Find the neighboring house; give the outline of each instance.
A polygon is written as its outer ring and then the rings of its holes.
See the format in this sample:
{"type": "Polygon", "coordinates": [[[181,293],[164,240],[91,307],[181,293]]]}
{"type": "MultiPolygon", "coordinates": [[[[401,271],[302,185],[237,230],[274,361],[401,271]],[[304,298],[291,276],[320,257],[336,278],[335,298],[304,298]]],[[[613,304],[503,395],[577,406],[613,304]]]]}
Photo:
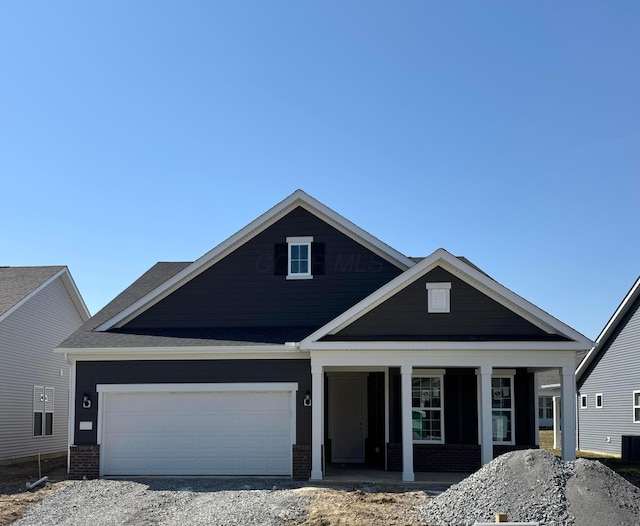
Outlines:
{"type": "Polygon", "coordinates": [[[35,267],[0,267],[0,358],[2,362],[0,369],[0,463],[12,462],[40,455],[66,454],[68,444],[69,365],[65,357],[54,353],[55,347],[88,320],[90,316],[67,268],[63,266],[35,267]]]}
{"type": "MultiPolygon", "coordinates": [[[[56,349],[71,358],[73,391],[70,471],[73,477],[108,475],[276,475],[321,479],[337,464],[362,464],[402,472],[402,480],[413,481],[416,471],[473,471],[502,451],[537,446],[534,372],[560,368],[563,380],[565,428],[575,427],[575,352],[591,348],[593,342],[499,284],[465,260],[440,249],[417,261],[401,254],[302,191],[297,191],[193,263],[157,263],[56,349]]],[[[563,450],[567,459],[575,459],[575,434],[567,432],[563,450]]]]}
{"type": "MultiPolygon", "coordinates": [[[[561,385],[559,372],[555,369],[538,373],[536,382],[538,391],[538,427],[542,430],[548,430],[553,428],[554,420],[554,413],[553,398],[560,398],[560,389],[561,385]]],[[[576,353],[576,366],[578,366],[588,351],[581,351],[576,353]]],[[[560,403],[556,400],[556,404],[560,403]]]]}
{"type": "Polygon", "coordinates": [[[588,353],[576,372],[578,395],[578,446],[580,450],[621,455],[621,436],[626,435],[640,435],[640,277],[631,289],[597,338],[595,345],[588,353]]]}

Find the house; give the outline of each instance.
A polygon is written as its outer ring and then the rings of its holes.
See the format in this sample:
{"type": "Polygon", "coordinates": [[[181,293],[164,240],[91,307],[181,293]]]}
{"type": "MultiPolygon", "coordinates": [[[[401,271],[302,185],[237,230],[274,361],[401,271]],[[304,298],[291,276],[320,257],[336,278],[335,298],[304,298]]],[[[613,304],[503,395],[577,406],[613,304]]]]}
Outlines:
{"type": "MultiPolygon", "coordinates": [[[[561,370],[565,428],[575,427],[575,352],[591,348],[591,341],[490,278],[468,261],[440,249],[422,259],[408,258],[302,191],[297,191],[194,262],[156,264],[56,349],[71,359],[74,400],[70,409],[74,425],[70,438],[71,476],[172,474],[275,475],[321,479],[337,464],[361,464],[399,472],[403,480],[414,481],[415,471],[473,471],[503,451],[537,445],[534,373],[541,369],[561,370]]],[[[575,435],[563,436],[565,459],[575,458],[575,435]]]]}
{"type": "Polygon", "coordinates": [[[578,368],[576,374],[578,397],[578,446],[580,450],[617,455],[621,455],[622,435],[640,436],[640,276],[621,303],[596,340],[595,345],[588,353],[578,368]]]}
{"type": "Polygon", "coordinates": [[[63,266],[41,266],[37,267],[0,267],[0,355],[2,362],[0,369],[0,464],[30,459],[39,454],[43,457],[66,453],[68,444],[69,366],[65,358],[53,352],[54,348],[89,319],[89,313],[67,268],[63,266]]]}

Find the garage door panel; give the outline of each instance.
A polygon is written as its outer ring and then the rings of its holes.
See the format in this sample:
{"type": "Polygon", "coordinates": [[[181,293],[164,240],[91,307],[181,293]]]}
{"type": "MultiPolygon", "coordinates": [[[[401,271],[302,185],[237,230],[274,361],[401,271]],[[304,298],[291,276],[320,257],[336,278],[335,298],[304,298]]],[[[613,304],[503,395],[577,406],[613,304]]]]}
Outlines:
{"type": "Polygon", "coordinates": [[[104,428],[101,451],[104,475],[168,474],[291,475],[291,392],[232,392],[146,393],[107,393],[104,402],[104,428]]]}

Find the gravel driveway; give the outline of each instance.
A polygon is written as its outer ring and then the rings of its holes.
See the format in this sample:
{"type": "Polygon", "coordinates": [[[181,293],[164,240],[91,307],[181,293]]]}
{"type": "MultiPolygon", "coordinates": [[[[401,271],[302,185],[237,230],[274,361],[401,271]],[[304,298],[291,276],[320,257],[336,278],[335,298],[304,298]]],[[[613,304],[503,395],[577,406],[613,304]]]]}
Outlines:
{"type": "Polygon", "coordinates": [[[155,525],[249,525],[278,526],[301,515],[303,506],[308,504],[307,498],[293,491],[297,486],[293,481],[278,479],[156,479],[136,481],[108,480],[95,480],[74,482],[56,492],[50,497],[34,506],[24,517],[13,524],[19,526],[52,525],[77,526],[124,525],[148,526],[155,525]]]}

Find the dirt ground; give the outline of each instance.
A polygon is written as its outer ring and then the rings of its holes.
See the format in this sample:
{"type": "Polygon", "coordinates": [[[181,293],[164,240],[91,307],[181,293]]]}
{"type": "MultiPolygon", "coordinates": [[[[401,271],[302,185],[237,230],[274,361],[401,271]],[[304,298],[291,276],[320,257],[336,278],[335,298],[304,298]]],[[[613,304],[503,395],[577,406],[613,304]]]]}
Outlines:
{"type": "MultiPolygon", "coordinates": [[[[338,526],[342,525],[361,526],[418,526],[423,524],[415,521],[412,510],[414,506],[429,498],[424,492],[416,491],[395,493],[389,492],[373,492],[349,489],[336,489],[320,487],[305,487],[298,490],[312,501],[307,508],[307,514],[291,524],[294,526],[338,526]]],[[[42,460],[41,467],[42,476],[49,476],[49,482],[31,491],[26,491],[26,481],[33,482],[39,479],[38,462],[32,462],[15,465],[0,465],[0,526],[8,526],[23,515],[31,506],[50,495],[58,489],[69,483],[66,472],[66,458],[42,460]]]]}
{"type": "Polygon", "coordinates": [[[42,460],[39,472],[38,461],[9,465],[0,465],[0,526],[7,526],[19,518],[34,504],[45,498],[64,485],[68,484],[66,469],[66,457],[42,460]],[[50,478],[48,482],[30,491],[26,490],[26,482],[33,483],[39,479],[39,473],[50,478]]]}
{"type": "Polygon", "coordinates": [[[361,490],[350,491],[326,488],[316,488],[310,487],[297,490],[311,499],[311,503],[306,507],[307,514],[291,524],[297,526],[341,526],[345,525],[356,526],[422,526],[426,523],[416,521],[413,510],[414,507],[429,498],[423,491],[392,493],[379,492],[373,493],[365,492],[361,490]]]}

